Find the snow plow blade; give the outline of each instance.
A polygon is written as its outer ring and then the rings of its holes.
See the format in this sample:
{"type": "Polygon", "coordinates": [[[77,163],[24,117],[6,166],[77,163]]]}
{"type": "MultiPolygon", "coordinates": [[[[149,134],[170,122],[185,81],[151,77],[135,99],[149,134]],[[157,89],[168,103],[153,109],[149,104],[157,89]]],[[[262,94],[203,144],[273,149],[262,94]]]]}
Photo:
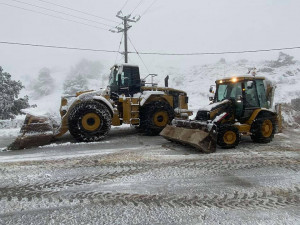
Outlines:
{"type": "Polygon", "coordinates": [[[169,125],[164,128],[160,134],[161,136],[170,141],[171,141],[185,145],[188,145],[196,148],[200,150],[205,153],[211,153],[216,151],[216,139],[213,134],[213,131],[208,132],[197,128],[193,129],[184,127],[169,126],[169,125]]]}
{"type": "Polygon", "coordinates": [[[7,150],[19,150],[27,148],[40,146],[42,145],[49,144],[53,138],[54,136],[54,129],[52,123],[52,122],[49,118],[41,116],[35,116],[28,114],[27,113],[24,123],[22,127],[21,126],[20,134],[14,142],[8,146],[7,150]]]}

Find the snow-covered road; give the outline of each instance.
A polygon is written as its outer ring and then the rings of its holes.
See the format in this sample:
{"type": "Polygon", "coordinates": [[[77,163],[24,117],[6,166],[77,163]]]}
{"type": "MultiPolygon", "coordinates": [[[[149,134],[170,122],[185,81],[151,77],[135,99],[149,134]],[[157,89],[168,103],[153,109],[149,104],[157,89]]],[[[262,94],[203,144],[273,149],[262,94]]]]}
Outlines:
{"type": "MultiPolygon", "coordinates": [[[[89,144],[75,143],[69,135],[50,145],[38,148],[11,152],[0,152],[0,223],[7,224],[269,224],[300,224],[300,148],[299,131],[294,130],[276,136],[272,143],[265,145],[253,144],[249,138],[244,137],[238,148],[229,150],[219,149],[213,154],[202,154],[191,148],[171,143],[160,137],[143,136],[130,127],[113,129],[109,136],[102,142],[89,144]]],[[[0,137],[0,146],[2,147],[13,135],[0,137]]]]}

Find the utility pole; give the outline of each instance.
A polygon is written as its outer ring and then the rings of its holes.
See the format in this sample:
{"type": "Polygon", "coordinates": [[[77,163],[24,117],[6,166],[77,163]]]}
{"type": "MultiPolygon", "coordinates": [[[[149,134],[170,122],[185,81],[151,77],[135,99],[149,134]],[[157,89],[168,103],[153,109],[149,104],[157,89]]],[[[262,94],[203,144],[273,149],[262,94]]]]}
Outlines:
{"type": "Polygon", "coordinates": [[[128,40],[127,32],[129,28],[127,28],[127,17],[125,16],[123,20],[124,26],[124,49],[125,63],[128,63],[128,45],[127,38],[128,40]]]}
{"type": "Polygon", "coordinates": [[[140,16],[136,16],[132,18],[131,19],[131,14],[127,15],[128,16],[123,16],[123,15],[122,11],[119,11],[116,16],[118,18],[122,20],[123,27],[116,26],[116,30],[114,29],[110,29],[111,32],[115,33],[119,33],[123,32],[124,34],[124,53],[123,53],[125,57],[125,63],[128,63],[128,31],[132,26],[129,25],[129,22],[133,22],[135,23],[139,21],[141,17],[140,16]]]}

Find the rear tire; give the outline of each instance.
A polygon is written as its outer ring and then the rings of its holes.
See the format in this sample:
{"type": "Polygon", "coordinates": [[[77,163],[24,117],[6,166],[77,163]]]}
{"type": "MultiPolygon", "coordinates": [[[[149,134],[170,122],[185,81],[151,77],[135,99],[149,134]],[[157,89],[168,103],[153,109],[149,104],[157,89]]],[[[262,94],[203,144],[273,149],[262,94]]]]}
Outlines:
{"type": "Polygon", "coordinates": [[[258,143],[267,143],[271,142],[274,137],[275,132],[276,130],[276,126],[275,119],[271,117],[267,117],[263,118],[260,118],[256,119],[251,128],[252,135],[251,136],[252,141],[258,143]]]}
{"type": "Polygon", "coordinates": [[[155,101],[148,104],[143,107],[140,112],[140,126],[141,130],[145,132],[148,135],[157,135],[163,130],[165,126],[171,123],[171,122],[174,118],[175,117],[173,108],[168,104],[169,103],[159,101],[155,101]]]}
{"type": "Polygon", "coordinates": [[[235,127],[231,125],[220,125],[218,129],[217,142],[217,143],[220,147],[229,149],[230,148],[234,148],[239,144],[240,140],[240,134],[238,128],[235,127]]]}
{"type": "Polygon", "coordinates": [[[104,104],[94,101],[88,101],[77,104],[72,110],[69,115],[68,120],[69,130],[71,134],[77,141],[84,142],[91,142],[98,141],[102,139],[106,136],[109,131],[111,127],[111,119],[112,121],[111,115],[108,109],[104,104]]]}

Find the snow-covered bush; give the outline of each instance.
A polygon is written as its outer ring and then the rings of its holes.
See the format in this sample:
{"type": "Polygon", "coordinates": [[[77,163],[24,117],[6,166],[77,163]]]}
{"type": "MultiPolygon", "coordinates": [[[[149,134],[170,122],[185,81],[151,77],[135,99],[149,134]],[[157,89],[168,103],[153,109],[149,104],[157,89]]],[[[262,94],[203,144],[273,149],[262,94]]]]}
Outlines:
{"type": "Polygon", "coordinates": [[[28,96],[23,97],[25,98],[19,98],[18,100],[18,96],[22,88],[24,88],[24,87],[20,81],[15,81],[11,79],[11,75],[8,73],[3,71],[2,67],[0,67],[0,93],[1,91],[0,100],[0,119],[2,120],[7,119],[11,119],[15,118],[16,115],[21,114],[21,109],[28,108],[29,106],[28,100],[28,96]]]}
{"type": "Polygon", "coordinates": [[[63,86],[65,96],[66,95],[74,95],[76,92],[88,90],[88,85],[87,87],[88,82],[86,78],[82,75],[81,74],[73,75],[69,74],[71,75],[67,76],[65,80],[63,86]]]}
{"type": "Polygon", "coordinates": [[[267,67],[263,67],[265,68],[261,68],[260,67],[259,72],[264,73],[271,73],[275,70],[274,69],[267,67]]]}
{"type": "Polygon", "coordinates": [[[75,75],[81,75],[85,77],[86,78],[90,78],[95,79],[100,78],[103,70],[103,65],[98,61],[92,61],[85,59],[80,60],[75,66],[71,68],[70,75],[72,74],[75,75]]]}
{"type": "Polygon", "coordinates": [[[246,65],[248,62],[248,60],[246,59],[239,59],[241,60],[237,60],[237,64],[240,66],[246,65]]]}
{"type": "Polygon", "coordinates": [[[84,91],[90,89],[87,87],[92,86],[92,89],[95,88],[95,80],[97,84],[98,82],[96,81],[103,81],[98,83],[104,83],[108,78],[108,76],[102,74],[103,66],[99,61],[92,61],[84,59],[83,59],[77,63],[74,67],[72,67],[69,73],[64,82],[63,88],[64,90],[64,94],[69,95],[73,95],[77,92],[80,91],[84,91]],[[89,84],[89,80],[93,80],[93,84],[89,84]]]}
{"type": "Polygon", "coordinates": [[[220,64],[226,64],[226,59],[225,58],[221,58],[218,62],[220,64]]]}
{"type": "Polygon", "coordinates": [[[280,67],[292,65],[296,63],[296,60],[295,62],[294,57],[289,55],[282,52],[280,52],[279,55],[278,59],[275,61],[270,61],[268,62],[270,67],[274,68],[278,68],[280,67]]]}
{"type": "Polygon", "coordinates": [[[45,67],[40,70],[39,73],[37,80],[34,82],[33,83],[32,89],[33,95],[34,98],[37,99],[43,96],[46,96],[52,93],[55,87],[54,80],[51,76],[51,70],[45,67]]]}

